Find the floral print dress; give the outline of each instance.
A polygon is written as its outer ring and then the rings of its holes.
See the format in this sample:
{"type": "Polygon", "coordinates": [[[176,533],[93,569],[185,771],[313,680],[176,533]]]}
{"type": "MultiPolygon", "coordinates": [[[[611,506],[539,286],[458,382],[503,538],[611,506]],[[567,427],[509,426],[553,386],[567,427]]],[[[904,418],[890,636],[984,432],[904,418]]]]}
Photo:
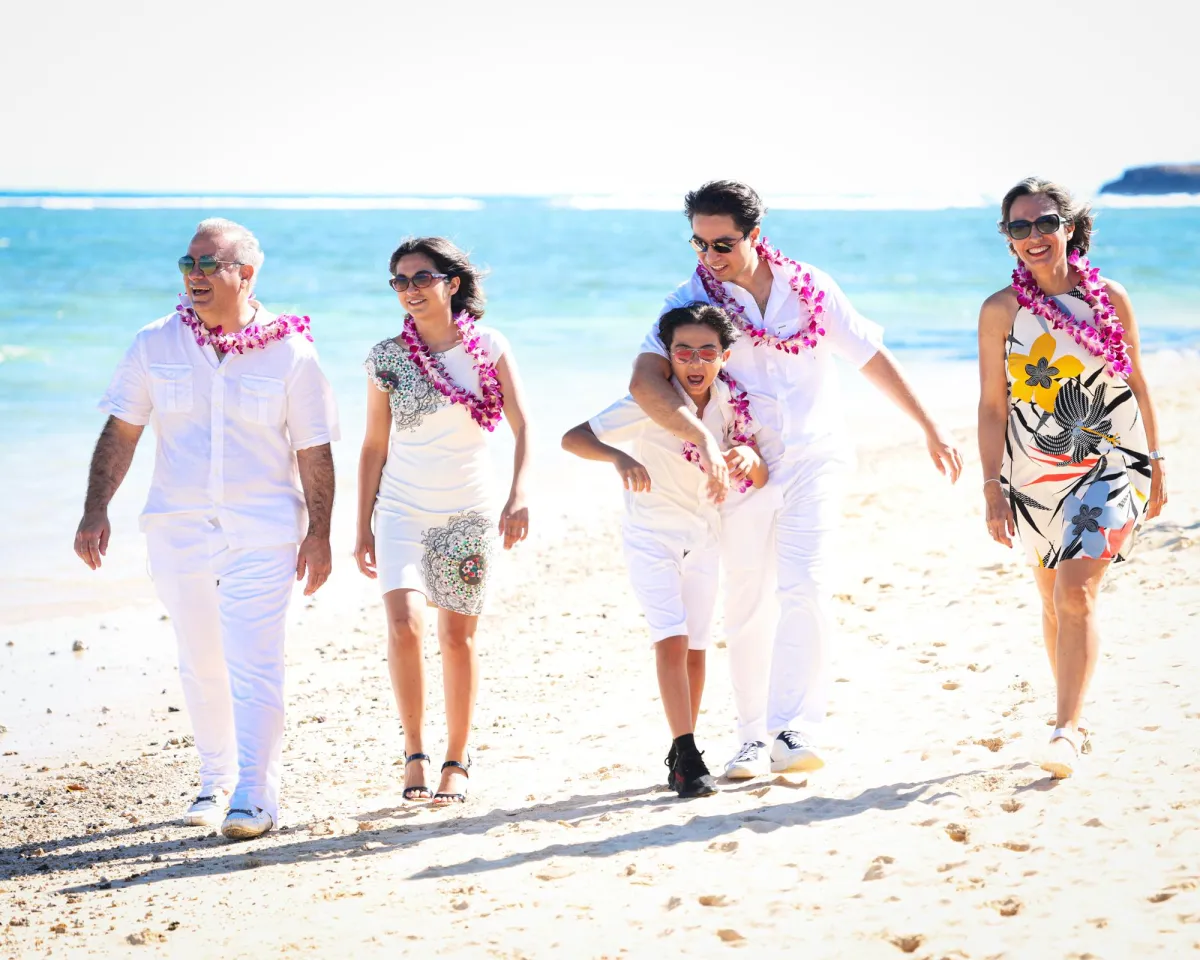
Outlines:
{"type": "MultiPolygon", "coordinates": [[[[499,520],[494,468],[486,440],[489,435],[472,418],[467,408],[444,397],[410,361],[406,347],[389,338],[373,346],[364,365],[373,386],[387,393],[392,417],[388,456],[383,469],[374,513],[377,571],[382,593],[408,588],[424,594],[428,605],[467,615],[479,615],[484,609],[499,520]]],[[[479,395],[479,384],[473,361],[460,344],[437,356],[454,382],[479,395]]],[[[499,333],[483,326],[475,329],[492,364],[498,362],[508,346],[499,333]]]]}
{"type": "MultiPolygon", "coordinates": [[[[1078,558],[1124,560],[1132,548],[1132,534],[1145,513],[1152,478],[1147,443],[1135,397],[1125,381],[1106,373],[1104,359],[1092,355],[1064,330],[1054,330],[1047,321],[1023,307],[1018,310],[1006,347],[1010,402],[1002,478],[1021,542],[1032,565],[1053,569],[1063,560],[1078,558]]],[[[1079,293],[1053,298],[1076,317],[1090,321],[1091,309],[1079,293]]]]}

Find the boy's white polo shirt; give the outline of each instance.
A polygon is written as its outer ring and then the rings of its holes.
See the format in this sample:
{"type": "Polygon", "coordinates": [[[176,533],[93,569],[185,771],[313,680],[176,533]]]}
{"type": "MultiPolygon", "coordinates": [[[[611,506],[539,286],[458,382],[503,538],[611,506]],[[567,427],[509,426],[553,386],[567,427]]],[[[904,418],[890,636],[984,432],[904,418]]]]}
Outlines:
{"type": "MultiPolygon", "coordinates": [[[[332,389],[320,368],[314,344],[297,333],[262,347],[218,358],[212,347],[202,347],[175,313],[141,329],[116,370],[99,409],[136,426],[151,425],[156,435],[155,465],[148,497],[140,519],[143,531],[152,526],[216,518],[231,549],[245,549],[301,542],[308,520],[294,452],[333,441],[339,438],[338,416],[332,389]]],[[[260,308],[258,325],[266,325],[276,318],[260,308]]]]}
{"type": "MultiPolygon", "coordinates": [[[[624,529],[627,543],[644,537],[663,544],[681,554],[712,543],[720,533],[720,510],[706,497],[707,475],[696,465],[683,457],[683,441],[655,423],[629,395],[590,419],[589,425],[599,440],[613,445],[630,444],[630,454],[645,467],[651,477],[651,490],[644,492],[625,491],[626,511],[624,529]]],[[[712,385],[710,398],[700,419],[726,451],[735,445],[732,435],[734,421],[729,388],[718,378],[712,385]]],[[[692,413],[696,413],[696,405],[676,380],[671,380],[692,413]]],[[[728,498],[743,498],[756,493],[752,489],[743,494],[731,490],[728,498]]],[[[755,420],[751,426],[752,431],[758,428],[755,420]]]]}

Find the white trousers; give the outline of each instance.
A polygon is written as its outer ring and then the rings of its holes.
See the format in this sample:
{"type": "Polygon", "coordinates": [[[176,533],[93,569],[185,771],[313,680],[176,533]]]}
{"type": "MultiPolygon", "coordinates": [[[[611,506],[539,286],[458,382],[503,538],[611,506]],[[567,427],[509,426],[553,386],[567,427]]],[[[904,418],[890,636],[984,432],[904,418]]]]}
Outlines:
{"type": "Polygon", "coordinates": [[[817,460],[785,465],[777,488],[774,473],[766,487],[743,506],[725,510],[721,542],[725,581],[725,619],[739,740],[769,743],[781,730],[794,729],[815,736],[826,715],[832,590],[837,532],[846,467],[842,462],[817,460]]]}
{"type": "Polygon", "coordinates": [[[147,530],[148,557],[156,591],[174,626],[178,644],[180,678],[200,760],[201,795],[219,789],[230,791],[232,808],[263,808],[277,823],[284,723],[284,645],[286,612],[295,581],[297,546],[293,544],[251,549],[231,549],[215,521],[156,527],[147,530]]]}
{"type": "Polygon", "coordinates": [[[715,539],[687,552],[645,537],[626,535],[624,548],[633,590],[643,611],[653,644],[670,637],[687,635],[689,650],[705,650],[709,645],[713,612],[718,594],[719,572],[719,549],[715,539]]]}

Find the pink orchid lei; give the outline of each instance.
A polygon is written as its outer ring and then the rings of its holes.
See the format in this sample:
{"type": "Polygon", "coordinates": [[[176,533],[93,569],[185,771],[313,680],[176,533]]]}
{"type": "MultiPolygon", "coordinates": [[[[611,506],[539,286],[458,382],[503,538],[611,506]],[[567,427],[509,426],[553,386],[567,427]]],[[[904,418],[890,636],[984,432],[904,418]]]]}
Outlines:
{"type": "Polygon", "coordinates": [[[723,286],[702,262],[697,265],[697,273],[711,302],[724,310],[742,333],[750,337],[755,346],[764,345],[795,355],[803,349],[813,349],[818,345],[817,337],[826,333],[822,323],[824,292],[816,288],[811,273],[804,271],[799,263],[784,256],[772,247],[764,236],[754,249],[760,258],[777,266],[791,267],[792,275],[788,282],[808,314],[809,324],[786,338],[776,337],[763,328],[756,327],[744,317],[744,308],[728,295],[723,286]]]}
{"type": "Polygon", "coordinates": [[[488,358],[475,331],[474,320],[469,313],[463,311],[453,317],[453,321],[460,332],[464,349],[473,360],[475,370],[478,375],[482,397],[478,396],[455,383],[441,362],[429,349],[420,336],[412,315],[406,315],[400,337],[408,349],[410,358],[422,376],[452,402],[465,406],[474,420],[485,430],[491,432],[502,417],[503,395],[495,365],[488,358]]]}
{"type": "Polygon", "coordinates": [[[196,314],[187,297],[182,295],[175,310],[183,324],[189,328],[199,346],[212,346],[223,353],[243,354],[246,350],[263,348],[269,344],[295,334],[302,335],[311,342],[313,338],[310,332],[310,320],[308,316],[281,315],[265,325],[251,324],[237,333],[225,333],[220,326],[208,329],[196,314]]]}
{"type": "Polygon", "coordinates": [[[1068,263],[1078,272],[1085,301],[1093,311],[1093,325],[1079,319],[1041,291],[1036,281],[1024,263],[1019,263],[1013,274],[1013,286],[1020,306],[1051,322],[1053,329],[1064,329],[1092,355],[1105,360],[1107,374],[1125,379],[1132,370],[1123,336],[1124,331],[1098,272],[1078,250],[1072,250],[1068,257],[1068,263]]]}
{"type": "MultiPolygon", "coordinates": [[[[739,384],[723,369],[717,376],[729,387],[730,396],[729,403],[733,411],[733,421],[731,436],[736,444],[752,445],[754,441],[751,427],[753,422],[747,393],[741,389],[739,384]]],[[[696,446],[690,442],[684,440],[682,448],[682,455],[689,462],[696,464],[703,471],[699,452],[696,446]]],[[[753,485],[749,478],[743,478],[737,485],[738,492],[745,493],[753,485]]]]}

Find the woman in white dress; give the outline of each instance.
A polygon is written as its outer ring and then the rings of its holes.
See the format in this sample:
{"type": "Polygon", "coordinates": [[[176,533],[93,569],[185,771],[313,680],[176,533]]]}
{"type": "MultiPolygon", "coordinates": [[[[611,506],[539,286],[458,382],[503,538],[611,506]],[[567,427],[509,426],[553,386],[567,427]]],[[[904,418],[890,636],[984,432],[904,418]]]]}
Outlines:
{"type": "Polygon", "coordinates": [[[449,240],[437,237],[406,239],[390,257],[391,284],[405,313],[401,334],[374,345],[364,365],[368,374],[367,428],[360,459],[356,559],[362,573],[380,582],[388,623],[388,665],[405,739],[405,800],[465,801],[469,764],[468,743],[477,688],[476,632],[488,585],[495,546],[501,541],[506,550],[527,536],[528,514],[525,502],[529,446],[522,390],[511,350],[497,330],[475,325],[484,312],[479,269],[449,240]],[[431,794],[423,740],[425,681],[422,647],[423,607],[437,607],[448,733],[438,790],[431,794]],[[507,502],[500,508],[499,485],[485,441],[503,414],[516,438],[513,475],[507,502]]]}

